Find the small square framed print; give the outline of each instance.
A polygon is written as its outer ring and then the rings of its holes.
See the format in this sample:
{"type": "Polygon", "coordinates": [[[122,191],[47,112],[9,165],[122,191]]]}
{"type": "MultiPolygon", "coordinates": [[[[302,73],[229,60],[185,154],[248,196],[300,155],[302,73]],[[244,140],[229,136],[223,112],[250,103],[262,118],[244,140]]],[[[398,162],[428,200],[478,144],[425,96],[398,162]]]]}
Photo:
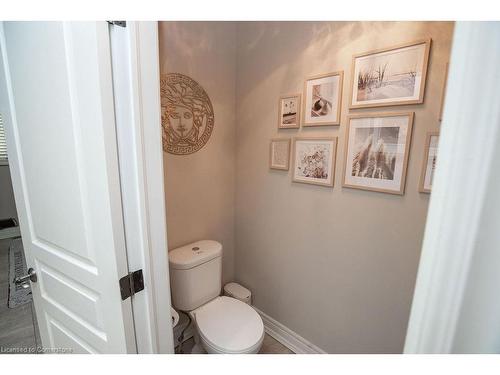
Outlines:
{"type": "Polygon", "coordinates": [[[281,96],[279,99],[279,110],[278,125],[278,129],[295,129],[300,128],[300,124],[301,100],[301,93],[297,94],[293,94],[281,96]]]}
{"type": "Polygon", "coordinates": [[[289,170],[290,148],[291,139],[280,138],[271,139],[270,144],[269,169],[273,169],[284,170],[289,170]]]}
{"type": "Polygon", "coordinates": [[[334,183],[334,172],[336,156],[337,142],[337,137],[319,138],[312,138],[299,137],[294,138],[293,153],[293,173],[292,180],[296,182],[328,186],[332,187],[334,183]]]}
{"type": "Polygon", "coordinates": [[[439,132],[428,132],[426,138],[425,150],[420,179],[419,191],[423,193],[430,193],[432,189],[434,174],[436,166],[436,160],[438,148],[439,138],[439,132]]]}
{"type": "Polygon", "coordinates": [[[344,168],[343,186],[353,188],[403,195],[404,191],[406,174],[412,130],[413,112],[408,113],[383,113],[356,115],[349,116],[347,127],[344,168]]]}
{"type": "Polygon", "coordinates": [[[303,122],[303,126],[315,126],[336,125],[340,125],[341,99],[342,95],[343,75],[343,71],[314,76],[307,79],[304,86],[303,122]]]}

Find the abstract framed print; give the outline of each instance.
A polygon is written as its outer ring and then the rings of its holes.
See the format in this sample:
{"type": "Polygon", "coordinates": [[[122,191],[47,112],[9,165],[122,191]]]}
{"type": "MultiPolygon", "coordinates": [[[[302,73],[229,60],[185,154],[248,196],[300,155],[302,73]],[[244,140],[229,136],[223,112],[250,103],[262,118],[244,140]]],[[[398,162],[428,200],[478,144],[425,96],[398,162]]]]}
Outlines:
{"type": "Polygon", "coordinates": [[[414,113],[393,113],[353,115],[348,117],[344,164],[343,187],[345,187],[403,195],[404,191],[414,113]]]}
{"type": "Polygon", "coordinates": [[[315,126],[336,125],[340,125],[341,99],[342,95],[343,75],[343,71],[314,76],[307,79],[304,86],[303,122],[303,126],[315,126]]]}
{"type": "Polygon", "coordinates": [[[301,96],[300,92],[299,94],[284,95],[279,98],[279,106],[278,129],[295,129],[300,128],[301,96]]]}
{"type": "Polygon", "coordinates": [[[372,51],[353,56],[352,67],[350,109],[373,107],[414,104],[423,103],[428,62],[431,43],[431,39],[426,39],[396,46],[389,48],[372,51]]]}
{"type": "Polygon", "coordinates": [[[420,179],[419,191],[423,193],[431,193],[436,164],[436,160],[438,148],[439,138],[439,132],[428,132],[426,138],[425,150],[420,179]]]}
{"type": "Polygon", "coordinates": [[[270,144],[269,169],[273,169],[284,170],[289,170],[290,148],[290,139],[277,138],[275,139],[271,139],[270,144]]]}
{"type": "Polygon", "coordinates": [[[337,137],[319,138],[314,138],[296,137],[294,141],[292,156],[293,156],[293,171],[292,180],[295,182],[313,184],[332,187],[334,183],[334,169],[336,157],[337,141],[337,137]]]}

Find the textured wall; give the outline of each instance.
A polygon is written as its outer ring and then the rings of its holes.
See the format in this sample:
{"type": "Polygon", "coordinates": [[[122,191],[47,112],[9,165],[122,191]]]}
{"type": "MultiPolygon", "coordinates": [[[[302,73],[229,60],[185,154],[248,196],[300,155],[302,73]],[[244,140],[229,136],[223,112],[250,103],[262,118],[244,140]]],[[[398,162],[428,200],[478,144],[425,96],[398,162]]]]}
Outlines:
{"type": "Polygon", "coordinates": [[[169,250],[200,239],[213,239],[221,242],[224,246],[223,269],[223,280],[231,280],[234,275],[234,253],[235,137],[236,127],[235,123],[236,47],[236,27],[235,23],[212,22],[159,22],[160,55],[160,73],[181,73],[189,76],[198,82],[205,90],[211,99],[215,115],[215,124],[211,137],[206,145],[194,154],[181,156],[164,153],[168,242],[169,250]]]}
{"type": "Polygon", "coordinates": [[[252,290],[255,306],[329,353],[395,353],[402,352],[418,264],[429,196],[417,192],[426,132],[439,129],[438,118],[442,85],[452,37],[453,23],[383,22],[280,23],[248,22],[238,24],[236,184],[236,254],[235,273],[237,280],[252,290]],[[415,111],[415,119],[408,167],[405,196],[398,196],[341,187],[344,152],[346,115],[350,113],[395,111],[415,111]],[[348,111],[351,62],[353,54],[427,37],[433,38],[424,104],[348,111]],[[337,70],[344,70],[343,102],[340,126],[277,131],[277,100],[281,94],[302,92],[305,77],[337,70]],[[291,172],[268,170],[269,139],[278,136],[339,136],[334,188],[292,183],[291,172]]]}

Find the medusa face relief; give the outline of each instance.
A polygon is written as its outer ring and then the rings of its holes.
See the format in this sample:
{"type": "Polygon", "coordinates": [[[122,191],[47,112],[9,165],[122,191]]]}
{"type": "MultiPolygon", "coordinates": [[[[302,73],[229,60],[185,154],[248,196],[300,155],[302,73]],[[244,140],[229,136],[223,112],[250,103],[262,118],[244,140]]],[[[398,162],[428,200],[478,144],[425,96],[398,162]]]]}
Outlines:
{"type": "Polygon", "coordinates": [[[182,155],[194,153],[203,147],[207,142],[213,129],[214,123],[214,115],[212,105],[208,96],[200,85],[189,77],[176,73],[161,75],[160,82],[161,98],[162,130],[163,150],[172,154],[182,155]]]}
{"type": "Polygon", "coordinates": [[[174,106],[168,114],[169,117],[168,120],[173,130],[178,133],[178,138],[185,138],[188,134],[192,133],[194,115],[191,109],[183,106],[174,106]]]}

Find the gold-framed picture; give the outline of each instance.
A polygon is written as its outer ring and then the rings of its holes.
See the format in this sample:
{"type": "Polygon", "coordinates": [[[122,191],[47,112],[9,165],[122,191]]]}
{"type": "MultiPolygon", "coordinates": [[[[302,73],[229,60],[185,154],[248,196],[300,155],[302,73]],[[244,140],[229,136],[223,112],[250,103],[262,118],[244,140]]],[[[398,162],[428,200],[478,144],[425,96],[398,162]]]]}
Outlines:
{"type": "Polygon", "coordinates": [[[389,106],[415,104],[423,103],[431,42],[430,38],[394,46],[354,55],[352,60],[351,79],[350,109],[389,106]]]}
{"type": "Polygon", "coordinates": [[[295,137],[293,141],[293,150],[292,154],[293,160],[293,166],[292,181],[297,182],[333,187],[334,183],[334,178],[337,144],[337,137],[295,137]]]}
{"type": "Polygon", "coordinates": [[[425,145],[424,158],[422,164],[419,187],[419,191],[423,193],[431,193],[434,175],[435,170],[439,139],[439,131],[427,132],[425,145]]]}
{"type": "Polygon", "coordinates": [[[290,148],[290,144],[291,142],[289,138],[274,138],[270,140],[269,159],[269,169],[285,170],[289,170],[290,148]]]}
{"type": "Polygon", "coordinates": [[[410,146],[414,112],[392,112],[390,113],[379,113],[352,115],[348,117],[344,163],[343,186],[353,188],[402,195],[404,194],[405,182],[410,146]]]}
{"type": "Polygon", "coordinates": [[[343,80],[343,71],[338,71],[314,76],[306,79],[304,86],[304,93],[302,114],[303,120],[302,124],[306,127],[311,126],[318,126],[339,125],[340,122],[343,80]]]}
{"type": "Polygon", "coordinates": [[[279,98],[278,109],[279,107],[278,125],[278,129],[295,129],[300,128],[301,114],[301,94],[299,93],[294,94],[284,95],[279,98]]]}

